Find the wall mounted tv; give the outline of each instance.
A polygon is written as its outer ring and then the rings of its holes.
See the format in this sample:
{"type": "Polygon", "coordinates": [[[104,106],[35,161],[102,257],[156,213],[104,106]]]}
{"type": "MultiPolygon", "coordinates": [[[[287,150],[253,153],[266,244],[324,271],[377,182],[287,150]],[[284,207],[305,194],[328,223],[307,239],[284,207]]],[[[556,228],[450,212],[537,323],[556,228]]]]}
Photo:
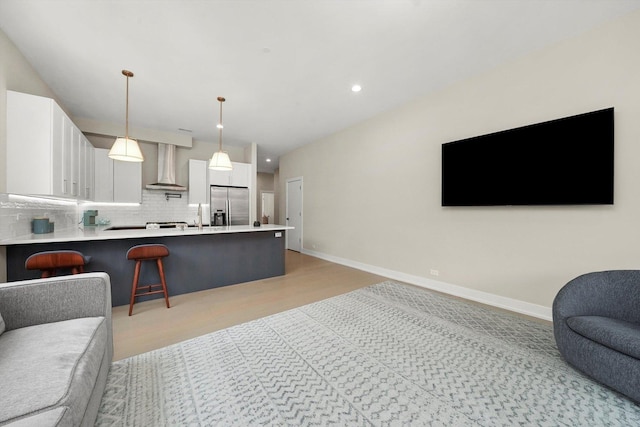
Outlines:
{"type": "Polygon", "coordinates": [[[442,149],[442,206],[552,205],[590,205],[613,204],[614,142],[614,108],[601,110],[443,144],[442,149]]]}

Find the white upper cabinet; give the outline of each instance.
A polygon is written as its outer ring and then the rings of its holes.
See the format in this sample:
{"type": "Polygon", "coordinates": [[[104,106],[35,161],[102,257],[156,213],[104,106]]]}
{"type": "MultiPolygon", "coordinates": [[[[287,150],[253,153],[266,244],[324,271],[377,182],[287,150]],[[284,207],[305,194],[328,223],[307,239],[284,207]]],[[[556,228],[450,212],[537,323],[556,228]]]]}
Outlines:
{"type": "Polygon", "coordinates": [[[209,193],[207,183],[208,161],[204,160],[189,159],[189,164],[188,199],[188,204],[209,204],[209,193]]]}
{"type": "Polygon", "coordinates": [[[102,149],[96,148],[94,151],[94,179],[95,191],[94,200],[97,202],[114,202],[113,171],[113,160],[108,157],[108,149],[102,149]]]}
{"type": "Polygon", "coordinates": [[[219,185],[228,186],[232,184],[230,184],[231,178],[231,171],[223,171],[209,170],[209,185],[219,185]]]}
{"type": "Polygon", "coordinates": [[[209,170],[209,181],[210,185],[236,186],[237,187],[250,187],[251,164],[232,162],[233,167],[232,171],[221,171],[209,170]]]}
{"type": "Polygon", "coordinates": [[[94,157],[94,148],[87,138],[83,136],[82,144],[83,158],[81,161],[81,168],[82,172],[81,181],[84,184],[80,187],[85,192],[81,195],[84,200],[94,200],[95,192],[95,185],[94,166],[95,162],[94,157]]]}
{"type": "Polygon", "coordinates": [[[29,95],[11,91],[7,91],[7,160],[7,192],[20,194],[47,195],[70,197],[70,184],[66,179],[62,168],[66,167],[64,146],[65,130],[64,125],[65,113],[51,99],[29,95]]]}
{"type": "MultiPolygon", "coordinates": [[[[70,119],[62,112],[61,123],[62,141],[61,143],[60,160],[58,155],[54,155],[54,164],[59,161],[61,168],[63,195],[66,197],[72,197],[72,179],[73,151],[75,146],[73,142],[74,133],[73,131],[74,125],[70,119]]],[[[60,108],[56,105],[56,110],[60,108]]]]}
{"type": "Polygon", "coordinates": [[[7,193],[56,196],[69,198],[90,199],[93,192],[92,188],[86,189],[88,182],[82,182],[83,188],[80,187],[81,170],[87,170],[82,143],[86,138],[52,99],[18,92],[7,91],[7,174],[7,193]]]}
{"type": "Polygon", "coordinates": [[[114,167],[113,171],[114,177],[113,183],[114,187],[114,202],[131,203],[142,203],[142,162],[113,161],[114,167]]]}
{"type": "Polygon", "coordinates": [[[142,163],[136,162],[114,161],[108,157],[109,149],[101,149],[95,148],[93,151],[94,159],[95,201],[104,202],[133,203],[141,203],[142,199],[142,163]]]}
{"type": "Polygon", "coordinates": [[[71,195],[74,197],[80,197],[81,192],[80,189],[81,185],[80,180],[81,175],[80,168],[81,170],[80,159],[83,158],[82,151],[82,134],[78,128],[72,127],[72,138],[71,161],[71,195]]]}

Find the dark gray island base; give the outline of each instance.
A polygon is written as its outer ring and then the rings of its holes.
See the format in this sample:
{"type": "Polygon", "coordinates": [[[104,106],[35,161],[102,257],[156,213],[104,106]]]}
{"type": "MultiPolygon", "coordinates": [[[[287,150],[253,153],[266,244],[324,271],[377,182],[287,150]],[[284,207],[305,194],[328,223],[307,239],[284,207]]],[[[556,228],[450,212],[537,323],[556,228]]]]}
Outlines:
{"type": "MultiPolygon", "coordinates": [[[[135,262],[126,259],[126,251],[133,245],[159,243],[169,247],[170,255],[163,259],[169,296],[192,292],[271,277],[285,275],[285,231],[262,231],[235,233],[180,235],[153,237],[24,244],[7,245],[7,275],[9,281],[38,278],[40,272],[25,270],[25,259],[36,252],[55,250],[76,250],[93,258],[84,270],[87,272],[107,272],[111,279],[113,306],[125,305],[129,304],[135,262]]],[[[155,262],[144,262],[141,272],[140,284],[160,283],[155,262]]],[[[149,297],[140,297],[136,301],[155,298],[163,295],[154,295],[149,297]]]]}

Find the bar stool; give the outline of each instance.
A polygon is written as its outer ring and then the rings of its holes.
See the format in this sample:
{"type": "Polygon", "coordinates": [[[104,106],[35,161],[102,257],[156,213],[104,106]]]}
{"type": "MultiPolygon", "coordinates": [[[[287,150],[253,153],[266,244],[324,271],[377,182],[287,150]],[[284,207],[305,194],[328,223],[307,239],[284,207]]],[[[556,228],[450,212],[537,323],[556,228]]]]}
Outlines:
{"type": "Polygon", "coordinates": [[[159,244],[147,244],[145,245],[139,245],[131,247],[127,252],[127,259],[136,261],[135,269],[132,287],[129,312],[129,316],[131,316],[136,297],[161,293],[163,292],[167,308],[170,308],[168,295],[163,265],[162,258],[169,255],[169,250],[165,245],[159,244]],[[142,261],[152,261],[155,260],[158,268],[161,283],[148,285],[138,286],[140,271],[142,261]],[[159,288],[158,290],[151,290],[159,288]]]}
{"type": "Polygon", "coordinates": [[[84,256],[81,252],[70,250],[60,250],[58,251],[48,251],[36,253],[28,257],[25,263],[25,268],[29,270],[41,270],[41,278],[45,278],[55,276],[58,269],[66,268],[71,270],[72,274],[84,273],[84,266],[89,263],[91,256],[84,256]]]}

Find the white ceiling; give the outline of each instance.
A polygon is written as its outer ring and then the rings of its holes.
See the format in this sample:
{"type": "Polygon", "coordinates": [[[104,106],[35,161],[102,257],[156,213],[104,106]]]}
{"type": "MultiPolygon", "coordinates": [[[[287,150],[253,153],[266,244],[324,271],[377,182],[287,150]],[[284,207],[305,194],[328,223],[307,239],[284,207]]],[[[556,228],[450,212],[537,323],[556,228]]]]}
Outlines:
{"type": "Polygon", "coordinates": [[[217,143],[216,121],[220,110],[216,96],[225,96],[223,144],[243,146],[251,142],[258,143],[260,172],[272,170],[279,156],[291,150],[519,56],[577,34],[640,7],[639,0],[232,0],[0,0],[0,26],[74,116],[124,123],[125,78],[120,71],[126,68],[136,73],[130,84],[130,126],[178,132],[178,128],[191,130],[193,138],[217,143]],[[364,88],[360,93],[352,93],[350,87],[357,82],[364,88]],[[265,156],[276,159],[270,167],[264,161],[265,156]]]}

